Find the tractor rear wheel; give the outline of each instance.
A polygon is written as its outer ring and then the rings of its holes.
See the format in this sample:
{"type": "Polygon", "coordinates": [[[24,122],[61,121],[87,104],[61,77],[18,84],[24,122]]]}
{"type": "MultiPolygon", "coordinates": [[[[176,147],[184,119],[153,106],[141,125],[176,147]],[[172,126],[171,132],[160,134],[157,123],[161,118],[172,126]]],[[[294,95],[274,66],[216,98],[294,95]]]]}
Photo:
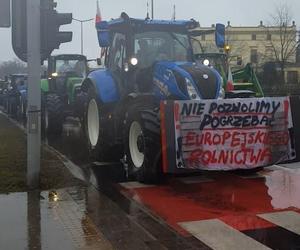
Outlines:
{"type": "Polygon", "coordinates": [[[56,94],[52,93],[53,94],[48,94],[45,99],[45,102],[43,110],[43,121],[45,132],[48,134],[60,134],[62,133],[64,118],[64,104],[60,97],[56,94]]]}
{"type": "Polygon", "coordinates": [[[158,109],[154,106],[150,107],[140,102],[136,102],[130,106],[125,116],[124,140],[124,150],[130,173],[136,177],[138,181],[145,183],[156,183],[162,181],[161,160],[161,152],[160,129],[160,125],[158,115],[158,109]]]}

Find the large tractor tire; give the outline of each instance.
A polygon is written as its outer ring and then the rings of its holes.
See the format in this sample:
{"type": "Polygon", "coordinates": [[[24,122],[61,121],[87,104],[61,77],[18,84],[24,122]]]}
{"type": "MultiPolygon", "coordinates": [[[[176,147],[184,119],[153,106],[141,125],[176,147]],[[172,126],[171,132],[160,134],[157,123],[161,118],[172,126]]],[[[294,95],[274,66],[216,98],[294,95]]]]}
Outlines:
{"type": "Polygon", "coordinates": [[[42,121],[43,125],[43,129],[46,134],[61,134],[63,129],[64,115],[64,104],[60,97],[56,94],[48,94],[44,99],[43,108],[42,121]]]}
{"type": "Polygon", "coordinates": [[[22,120],[25,124],[27,120],[27,100],[23,97],[21,101],[21,110],[22,120]]]}
{"type": "Polygon", "coordinates": [[[8,101],[8,115],[11,117],[16,119],[17,117],[17,108],[18,100],[16,96],[9,96],[8,101]]]}
{"type": "Polygon", "coordinates": [[[134,175],[139,182],[148,183],[157,183],[162,181],[161,159],[162,155],[161,150],[160,127],[158,109],[155,105],[151,106],[141,102],[136,102],[131,104],[125,115],[124,128],[124,147],[126,159],[130,173],[130,174],[134,175]]]}
{"type": "Polygon", "coordinates": [[[26,122],[27,103],[24,97],[20,95],[18,100],[17,109],[17,120],[22,123],[25,124],[26,122]]]}
{"type": "Polygon", "coordinates": [[[112,160],[112,155],[110,147],[105,143],[104,136],[105,130],[103,126],[103,122],[102,105],[98,97],[94,88],[90,87],[88,90],[87,95],[83,120],[83,128],[87,142],[89,153],[90,158],[93,160],[103,161],[103,162],[112,160]]]}

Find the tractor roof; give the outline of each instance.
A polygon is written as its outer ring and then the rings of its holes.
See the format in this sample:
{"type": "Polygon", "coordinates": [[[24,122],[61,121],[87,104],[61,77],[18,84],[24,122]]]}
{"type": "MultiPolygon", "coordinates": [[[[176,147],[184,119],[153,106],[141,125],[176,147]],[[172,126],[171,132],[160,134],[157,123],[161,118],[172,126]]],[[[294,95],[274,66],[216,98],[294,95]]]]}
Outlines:
{"type": "Polygon", "coordinates": [[[127,27],[127,28],[131,28],[137,31],[142,30],[157,30],[178,31],[186,31],[192,29],[193,29],[199,26],[199,23],[193,19],[189,20],[161,20],[141,19],[137,19],[128,17],[127,13],[122,13],[120,18],[116,19],[114,19],[108,22],[108,28],[111,30],[122,30],[127,27]]]}
{"type": "Polygon", "coordinates": [[[26,77],[29,75],[24,73],[19,73],[17,74],[11,74],[10,77],[18,78],[19,77],[26,77]]]}
{"type": "Polygon", "coordinates": [[[60,54],[58,55],[54,55],[50,57],[57,59],[55,60],[86,60],[86,57],[84,55],[78,54],[60,54]]]}

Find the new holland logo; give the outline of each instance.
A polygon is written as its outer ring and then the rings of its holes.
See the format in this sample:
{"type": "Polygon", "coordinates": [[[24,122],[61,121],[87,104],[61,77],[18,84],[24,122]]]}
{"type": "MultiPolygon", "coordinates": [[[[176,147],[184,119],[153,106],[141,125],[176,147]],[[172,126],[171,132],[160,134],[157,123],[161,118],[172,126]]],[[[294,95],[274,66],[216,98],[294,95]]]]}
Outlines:
{"type": "Polygon", "coordinates": [[[209,78],[207,74],[203,74],[203,79],[207,80],[209,78]]]}

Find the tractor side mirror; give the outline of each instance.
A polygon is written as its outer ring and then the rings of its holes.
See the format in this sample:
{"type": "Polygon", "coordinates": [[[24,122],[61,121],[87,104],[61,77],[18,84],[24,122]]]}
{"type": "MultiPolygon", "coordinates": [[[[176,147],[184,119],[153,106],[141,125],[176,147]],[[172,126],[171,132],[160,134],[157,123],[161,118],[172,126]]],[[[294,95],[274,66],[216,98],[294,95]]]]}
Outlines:
{"type": "Polygon", "coordinates": [[[223,24],[217,23],[216,25],[215,36],[215,40],[216,46],[220,48],[224,48],[225,44],[225,25],[223,24]]]}
{"type": "Polygon", "coordinates": [[[101,58],[97,58],[96,61],[98,66],[101,66],[102,64],[101,58]]]}
{"type": "Polygon", "coordinates": [[[99,46],[102,47],[109,47],[110,43],[110,39],[108,26],[108,22],[106,21],[102,21],[98,23],[97,22],[96,29],[97,27],[97,31],[99,46]]]}

